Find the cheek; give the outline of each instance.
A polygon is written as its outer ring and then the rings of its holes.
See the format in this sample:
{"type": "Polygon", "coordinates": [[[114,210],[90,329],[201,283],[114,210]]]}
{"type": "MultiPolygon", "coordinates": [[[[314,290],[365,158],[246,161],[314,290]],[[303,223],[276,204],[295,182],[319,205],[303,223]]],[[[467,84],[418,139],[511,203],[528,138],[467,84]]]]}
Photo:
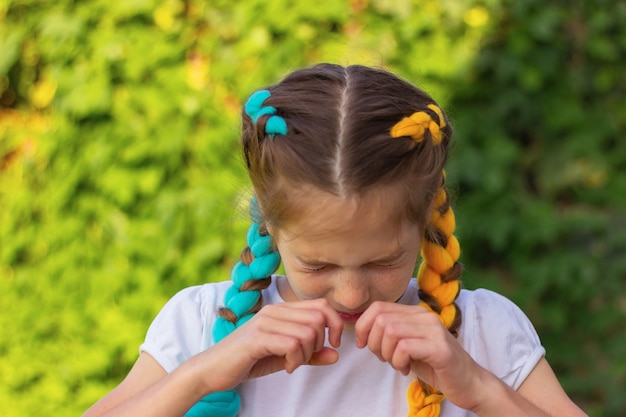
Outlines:
{"type": "Polygon", "coordinates": [[[378,294],[377,298],[383,299],[386,301],[395,301],[401,297],[405,292],[410,282],[414,275],[415,269],[415,263],[411,261],[406,261],[403,265],[389,269],[375,269],[371,271],[372,277],[370,280],[371,286],[378,294]]]}
{"type": "Polygon", "coordinates": [[[301,300],[321,298],[326,294],[327,290],[326,286],[324,285],[322,281],[306,274],[287,274],[287,281],[293,293],[301,300]]]}
{"type": "Polygon", "coordinates": [[[412,277],[412,269],[403,270],[389,271],[380,274],[373,280],[373,285],[386,301],[395,301],[403,295],[412,277]]]}
{"type": "Polygon", "coordinates": [[[300,271],[297,271],[287,262],[282,263],[285,271],[286,279],[292,293],[296,295],[298,299],[311,299],[323,297],[326,291],[324,280],[314,274],[304,273],[300,271]]]}

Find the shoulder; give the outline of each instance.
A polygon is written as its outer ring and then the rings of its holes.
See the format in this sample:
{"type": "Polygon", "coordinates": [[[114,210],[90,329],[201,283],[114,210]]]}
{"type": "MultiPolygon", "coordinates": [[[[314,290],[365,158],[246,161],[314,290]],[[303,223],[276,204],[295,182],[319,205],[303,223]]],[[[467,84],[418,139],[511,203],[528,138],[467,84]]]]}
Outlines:
{"type": "Polygon", "coordinates": [[[177,293],[164,305],[151,324],[147,332],[145,340],[140,349],[154,357],[167,372],[171,372],[189,358],[212,345],[211,330],[216,317],[216,310],[223,304],[224,294],[232,283],[227,282],[212,283],[185,288],[177,293]]]}
{"type": "Polygon", "coordinates": [[[188,287],[181,290],[168,300],[157,316],[157,319],[165,320],[172,319],[181,319],[197,317],[205,317],[213,312],[216,307],[223,303],[224,295],[230,286],[232,285],[230,281],[223,281],[225,282],[211,283],[188,287]]]}
{"type": "Polygon", "coordinates": [[[513,388],[517,389],[539,361],[546,354],[534,327],[522,310],[509,299],[492,291],[483,289],[476,290],[462,290],[457,300],[458,305],[462,315],[462,322],[459,333],[459,341],[472,357],[482,366],[489,370],[513,388]]]}
{"type": "Polygon", "coordinates": [[[456,303],[462,311],[474,315],[478,318],[485,316],[491,317],[494,312],[505,313],[508,315],[515,315],[524,314],[518,306],[514,304],[511,300],[502,295],[490,290],[480,288],[473,290],[462,289],[457,299],[456,303]]]}
{"type": "Polygon", "coordinates": [[[222,281],[224,282],[209,283],[185,288],[174,295],[165,306],[171,305],[180,308],[190,308],[203,310],[208,307],[212,307],[223,302],[224,296],[229,287],[232,285],[232,281],[222,281]]]}
{"type": "Polygon", "coordinates": [[[463,326],[464,330],[474,332],[478,331],[494,333],[502,332],[509,328],[518,329],[527,333],[538,339],[534,327],[524,312],[514,303],[509,299],[504,296],[490,290],[484,289],[478,289],[474,290],[462,290],[456,302],[461,311],[464,324],[463,326]]]}
{"type": "MultiPolygon", "coordinates": [[[[144,342],[140,347],[140,351],[150,354],[167,372],[171,372],[191,357],[209,348],[214,344],[213,335],[213,327],[217,317],[217,310],[224,305],[225,294],[232,285],[232,281],[224,281],[185,288],[177,293],[164,305],[151,324],[147,332],[144,342]]],[[[264,304],[281,302],[274,280],[268,289],[263,290],[263,296],[264,304]]]]}

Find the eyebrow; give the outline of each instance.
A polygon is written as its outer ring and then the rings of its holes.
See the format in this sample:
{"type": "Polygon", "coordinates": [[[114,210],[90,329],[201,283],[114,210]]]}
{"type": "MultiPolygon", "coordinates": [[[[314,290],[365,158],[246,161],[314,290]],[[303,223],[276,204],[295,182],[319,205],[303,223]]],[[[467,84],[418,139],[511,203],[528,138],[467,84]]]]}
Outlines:
{"type": "Polygon", "coordinates": [[[371,263],[375,263],[388,262],[397,260],[401,258],[407,253],[405,249],[401,249],[388,255],[383,257],[372,260],[371,263]]]}
{"type": "MultiPolygon", "coordinates": [[[[394,252],[382,257],[370,260],[368,263],[382,263],[394,261],[398,260],[406,255],[406,250],[402,249],[394,252]]],[[[301,263],[307,265],[313,266],[326,265],[331,265],[335,263],[314,259],[308,258],[296,255],[295,258],[301,263]]]]}
{"type": "Polygon", "coordinates": [[[309,258],[302,257],[297,255],[294,257],[298,260],[297,261],[303,264],[316,266],[317,265],[322,265],[331,264],[328,262],[326,262],[309,258]]]}

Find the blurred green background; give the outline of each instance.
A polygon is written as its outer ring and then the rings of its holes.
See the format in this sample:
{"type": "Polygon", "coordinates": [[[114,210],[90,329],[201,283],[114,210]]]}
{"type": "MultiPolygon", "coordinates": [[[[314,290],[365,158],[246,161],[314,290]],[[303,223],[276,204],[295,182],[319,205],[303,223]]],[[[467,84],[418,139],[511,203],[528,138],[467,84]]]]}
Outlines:
{"type": "Polygon", "coordinates": [[[249,192],[237,145],[240,104],[253,90],[275,81],[293,69],[323,61],[384,66],[426,89],[447,109],[456,129],[456,143],[448,174],[454,193],[466,288],[489,287],[515,300],[533,320],[548,351],[548,357],[566,390],[592,416],[626,416],[626,25],[626,3],[620,0],[573,1],[507,0],[269,0],[213,1],[195,0],[0,0],[0,325],[0,414],[6,417],[30,415],[77,416],[121,380],[135,359],[146,329],[164,302],[183,286],[225,279],[243,244],[246,222],[241,206],[249,192]]]}

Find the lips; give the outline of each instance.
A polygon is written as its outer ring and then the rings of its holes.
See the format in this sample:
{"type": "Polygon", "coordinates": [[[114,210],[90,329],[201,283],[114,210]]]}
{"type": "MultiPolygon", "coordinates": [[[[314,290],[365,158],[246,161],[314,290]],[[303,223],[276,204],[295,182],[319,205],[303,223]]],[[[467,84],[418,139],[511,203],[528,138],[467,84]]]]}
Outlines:
{"type": "Polygon", "coordinates": [[[341,317],[343,321],[348,322],[356,322],[363,313],[363,312],[354,313],[350,313],[338,311],[339,316],[341,317]]]}

